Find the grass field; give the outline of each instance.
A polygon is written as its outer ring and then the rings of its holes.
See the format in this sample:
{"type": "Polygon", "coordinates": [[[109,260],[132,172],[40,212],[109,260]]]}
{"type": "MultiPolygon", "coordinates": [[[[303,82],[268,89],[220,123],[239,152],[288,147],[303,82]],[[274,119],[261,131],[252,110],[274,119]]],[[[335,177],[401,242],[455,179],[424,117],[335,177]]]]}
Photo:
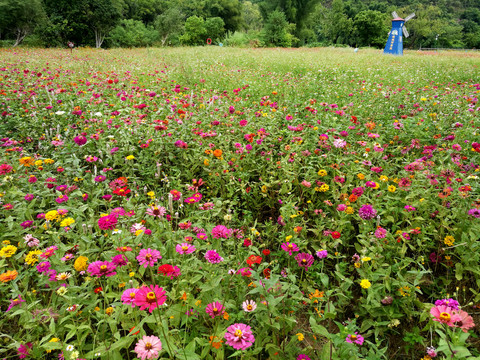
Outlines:
{"type": "Polygon", "coordinates": [[[0,357],[43,359],[345,359],[477,359],[480,355],[478,338],[480,197],[479,74],[480,54],[455,52],[433,53],[406,51],[403,57],[384,56],[381,51],[343,48],[281,49],[234,49],[215,47],[115,50],[0,49],[0,307],[0,357]]]}

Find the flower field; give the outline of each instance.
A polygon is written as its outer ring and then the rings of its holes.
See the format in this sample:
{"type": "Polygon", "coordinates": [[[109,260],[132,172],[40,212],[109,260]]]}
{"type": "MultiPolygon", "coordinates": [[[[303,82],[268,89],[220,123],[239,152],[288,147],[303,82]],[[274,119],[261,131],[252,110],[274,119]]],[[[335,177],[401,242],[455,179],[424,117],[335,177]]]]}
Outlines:
{"type": "Polygon", "coordinates": [[[0,308],[0,357],[7,359],[311,359],[479,359],[480,351],[478,325],[480,321],[480,186],[479,55],[463,53],[429,54],[408,52],[402,57],[390,57],[373,50],[325,49],[237,49],[208,47],[96,51],[91,49],[61,50],[0,49],[0,308]]]}

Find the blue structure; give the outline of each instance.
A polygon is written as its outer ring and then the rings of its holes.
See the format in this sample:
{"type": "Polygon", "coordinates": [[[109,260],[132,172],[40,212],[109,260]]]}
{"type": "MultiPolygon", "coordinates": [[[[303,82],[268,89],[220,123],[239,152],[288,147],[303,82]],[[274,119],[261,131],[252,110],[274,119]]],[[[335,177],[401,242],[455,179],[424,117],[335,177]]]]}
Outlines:
{"type": "Polygon", "coordinates": [[[401,18],[394,18],[392,21],[392,26],[384,51],[385,54],[399,55],[403,55],[403,32],[405,20],[401,18]]]}

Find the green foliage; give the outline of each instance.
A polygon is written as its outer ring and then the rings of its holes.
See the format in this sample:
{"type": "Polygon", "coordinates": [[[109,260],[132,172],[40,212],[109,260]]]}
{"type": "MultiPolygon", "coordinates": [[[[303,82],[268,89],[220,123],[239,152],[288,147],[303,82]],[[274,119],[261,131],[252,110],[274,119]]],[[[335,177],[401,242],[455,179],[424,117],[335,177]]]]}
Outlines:
{"type": "Polygon", "coordinates": [[[267,46],[272,46],[291,47],[294,39],[294,37],[291,33],[295,26],[294,24],[289,24],[284,13],[276,10],[271,13],[268,17],[265,23],[265,26],[263,30],[263,40],[267,46]]]}
{"type": "Polygon", "coordinates": [[[200,45],[205,43],[207,37],[204,19],[197,16],[191,16],[186,20],[185,25],[184,34],[180,38],[180,43],[187,45],[200,45]]]}
{"type": "Polygon", "coordinates": [[[110,46],[117,47],[142,47],[152,45],[157,37],[157,32],[151,27],[145,26],[141,21],[130,19],[128,20],[123,20],[111,31],[108,39],[110,46]]]}
{"type": "Polygon", "coordinates": [[[224,26],[225,25],[221,17],[214,17],[212,18],[207,18],[205,22],[205,26],[206,36],[211,39],[217,41],[222,37],[225,31],[224,26]]]}
{"type": "Polygon", "coordinates": [[[253,30],[260,30],[263,26],[263,19],[261,14],[259,5],[253,3],[249,1],[245,1],[242,5],[242,10],[243,26],[246,31],[253,30]]]}
{"type": "Polygon", "coordinates": [[[14,46],[19,45],[24,39],[28,35],[32,33],[45,16],[45,13],[40,0],[0,0],[0,34],[4,32],[10,34],[15,40],[14,46]]]}
{"type": "Polygon", "coordinates": [[[369,46],[381,48],[385,46],[385,43],[388,37],[388,33],[389,29],[387,25],[387,16],[377,11],[369,10],[365,10],[360,12],[355,16],[353,26],[354,24],[354,33],[353,38],[357,41],[355,45],[359,47],[364,46],[369,46]]]}
{"type": "Polygon", "coordinates": [[[165,12],[158,16],[155,22],[155,28],[158,32],[161,42],[162,46],[169,45],[173,43],[178,43],[178,39],[182,32],[184,27],[184,15],[179,8],[173,7],[166,10],[165,12]]]}

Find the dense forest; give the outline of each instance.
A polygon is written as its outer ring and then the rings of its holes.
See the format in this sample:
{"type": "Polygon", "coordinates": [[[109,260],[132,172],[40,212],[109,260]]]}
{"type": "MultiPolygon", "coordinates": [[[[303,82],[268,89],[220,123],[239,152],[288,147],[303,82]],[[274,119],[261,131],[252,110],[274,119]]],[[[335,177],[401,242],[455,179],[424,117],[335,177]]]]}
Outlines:
{"type": "Polygon", "coordinates": [[[415,49],[422,47],[467,48],[480,48],[480,0],[319,0],[0,0],[0,46],[17,46],[64,47],[70,41],[76,46],[113,47],[168,46],[186,45],[221,44],[228,46],[319,46],[340,45],[360,47],[383,47],[387,38],[393,11],[404,17],[414,12],[416,16],[406,24],[411,37],[405,39],[405,47],[415,49]]]}

